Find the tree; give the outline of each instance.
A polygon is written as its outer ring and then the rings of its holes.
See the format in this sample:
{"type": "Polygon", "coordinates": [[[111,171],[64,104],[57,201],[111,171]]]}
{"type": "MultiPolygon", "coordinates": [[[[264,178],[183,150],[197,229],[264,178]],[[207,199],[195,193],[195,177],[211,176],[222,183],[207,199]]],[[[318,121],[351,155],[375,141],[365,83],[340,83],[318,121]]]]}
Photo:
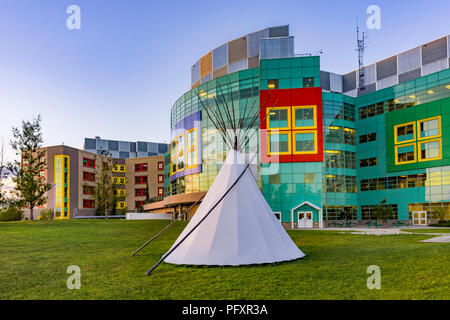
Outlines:
{"type": "Polygon", "coordinates": [[[440,207],[433,210],[434,215],[438,221],[439,222],[440,222],[444,221],[446,214],[446,213],[443,207],[440,207]]]}
{"type": "Polygon", "coordinates": [[[374,215],[375,219],[380,220],[383,222],[387,222],[388,219],[392,219],[393,217],[393,211],[391,207],[385,203],[387,202],[385,198],[380,204],[376,206],[374,215]]]}
{"type": "Polygon", "coordinates": [[[2,148],[0,151],[0,206],[1,208],[5,201],[5,197],[2,190],[3,186],[2,182],[5,177],[4,171],[3,152],[3,141],[2,143],[2,148]]]}
{"type": "Polygon", "coordinates": [[[16,160],[8,164],[8,169],[13,178],[12,179],[15,184],[13,191],[16,200],[16,204],[21,207],[28,207],[30,211],[30,220],[33,220],[33,211],[36,206],[44,205],[47,201],[47,191],[53,187],[40,177],[40,172],[46,169],[45,152],[40,148],[42,144],[41,120],[41,116],[39,115],[30,122],[22,120],[21,128],[15,127],[12,128],[13,139],[9,142],[17,157],[21,157],[22,161],[16,160]]]}
{"type": "Polygon", "coordinates": [[[114,184],[112,180],[112,173],[113,163],[112,158],[108,157],[107,153],[102,153],[100,157],[100,169],[99,174],[96,174],[96,184],[94,196],[98,215],[103,215],[107,216],[108,210],[113,209],[115,205],[115,188],[114,184]]]}

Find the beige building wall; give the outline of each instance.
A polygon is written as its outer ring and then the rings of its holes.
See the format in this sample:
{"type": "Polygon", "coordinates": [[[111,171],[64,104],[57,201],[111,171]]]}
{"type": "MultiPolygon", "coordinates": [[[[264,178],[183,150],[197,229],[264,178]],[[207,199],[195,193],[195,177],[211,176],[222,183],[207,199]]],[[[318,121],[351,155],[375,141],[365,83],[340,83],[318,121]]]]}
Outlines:
{"type": "Polygon", "coordinates": [[[127,182],[126,189],[126,203],[129,210],[136,210],[136,201],[145,201],[146,197],[145,195],[140,196],[136,196],[136,189],[146,189],[147,187],[146,183],[136,183],[136,177],[147,176],[149,195],[150,199],[159,196],[158,191],[160,187],[164,191],[164,182],[158,182],[158,177],[160,174],[164,180],[164,156],[150,156],[152,157],[132,158],[125,160],[126,168],[126,172],[125,174],[127,182]],[[137,171],[135,166],[139,164],[147,164],[147,171],[137,171]],[[162,169],[158,168],[158,163],[162,163],[162,169]]]}

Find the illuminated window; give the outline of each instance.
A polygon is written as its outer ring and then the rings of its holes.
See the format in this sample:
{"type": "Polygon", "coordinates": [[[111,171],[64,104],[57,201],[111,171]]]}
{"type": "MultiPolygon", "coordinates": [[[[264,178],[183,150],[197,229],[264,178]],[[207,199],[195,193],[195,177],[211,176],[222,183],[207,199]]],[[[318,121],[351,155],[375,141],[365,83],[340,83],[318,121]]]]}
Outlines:
{"type": "Polygon", "coordinates": [[[289,154],[290,152],[290,132],[288,133],[280,133],[270,132],[268,133],[269,139],[269,148],[268,153],[271,154],[289,154]]]}
{"type": "Polygon", "coordinates": [[[432,138],[440,136],[440,117],[435,117],[433,118],[427,119],[419,121],[418,122],[418,129],[419,127],[418,135],[418,140],[432,138]]]}
{"type": "Polygon", "coordinates": [[[158,162],[158,170],[163,170],[164,168],[164,162],[158,162]]]}
{"type": "Polygon", "coordinates": [[[183,153],[182,153],[177,156],[177,168],[176,166],[177,171],[181,171],[184,170],[184,157],[183,153]]]}
{"type": "Polygon", "coordinates": [[[164,175],[158,175],[158,183],[163,183],[164,181],[164,175]]]}
{"type": "Polygon", "coordinates": [[[415,162],[416,145],[413,143],[414,144],[410,144],[398,146],[395,147],[396,157],[396,164],[404,164],[408,163],[415,162]]]}
{"type": "Polygon", "coordinates": [[[187,131],[186,136],[186,148],[188,149],[196,146],[196,132],[195,128],[191,129],[192,130],[187,131]]]}
{"type": "Polygon", "coordinates": [[[303,80],[303,86],[304,88],[309,87],[314,87],[314,78],[312,77],[304,77],[303,80]]]}
{"type": "Polygon", "coordinates": [[[268,86],[267,84],[268,89],[278,89],[279,85],[278,87],[278,79],[271,79],[269,80],[268,81],[268,86]]]}
{"type": "Polygon", "coordinates": [[[296,154],[300,154],[317,153],[317,141],[316,136],[317,132],[315,131],[302,131],[298,132],[293,132],[294,138],[294,153],[296,154]]]}
{"type": "Polygon", "coordinates": [[[415,122],[411,122],[404,124],[395,126],[395,143],[403,143],[413,141],[415,140],[415,122]]]}
{"type": "Polygon", "coordinates": [[[159,196],[163,196],[164,194],[164,188],[160,187],[158,189],[158,194],[159,196]]]}
{"type": "Polygon", "coordinates": [[[441,139],[437,139],[435,140],[423,142],[419,142],[419,161],[424,161],[437,160],[442,158],[441,147],[441,139]]]}
{"type": "Polygon", "coordinates": [[[186,158],[187,163],[186,164],[186,168],[196,167],[195,166],[197,165],[196,152],[195,150],[191,151],[187,151],[186,158]]]}
{"type": "Polygon", "coordinates": [[[290,127],[290,116],[289,107],[276,107],[271,109],[267,109],[267,112],[269,112],[269,116],[267,118],[267,128],[270,129],[289,129],[290,127]]]}
{"type": "Polygon", "coordinates": [[[308,184],[309,183],[315,183],[316,181],[316,175],[313,173],[305,173],[304,176],[304,183],[308,184]]]}
{"type": "Polygon", "coordinates": [[[293,109],[294,125],[294,129],[309,129],[316,128],[316,106],[294,106],[293,109]]]}

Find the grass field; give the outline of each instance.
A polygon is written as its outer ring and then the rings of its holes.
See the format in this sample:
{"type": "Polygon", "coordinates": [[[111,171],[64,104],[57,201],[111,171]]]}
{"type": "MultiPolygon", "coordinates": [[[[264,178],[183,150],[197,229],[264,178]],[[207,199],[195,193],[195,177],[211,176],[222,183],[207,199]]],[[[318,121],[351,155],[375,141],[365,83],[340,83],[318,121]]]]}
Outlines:
{"type": "Polygon", "coordinates": [[[0,299],[450,299],[450,243],[417,243],[432,236],[414,234],[386,236],[355,235],[333,231],[289,231],[290,236],[307,256],[301,260],[279,264],[247,267],[188,267],[163,264],[149,277],[144,273],[168,250],[186,224],[181,221],[134,258],[130,254],[165,225],[168,221],[140,221],[108,220],[104,221],[64,221],[0,223],[0,299]],[[78,265],[81,269],[81,290],[67,290],[66,285],[68,265],[78,265]],[[369,265],[378,265],[381,269],[381,290],[367,290],[366,282],[369,275],[365,271],[369,265]]]}

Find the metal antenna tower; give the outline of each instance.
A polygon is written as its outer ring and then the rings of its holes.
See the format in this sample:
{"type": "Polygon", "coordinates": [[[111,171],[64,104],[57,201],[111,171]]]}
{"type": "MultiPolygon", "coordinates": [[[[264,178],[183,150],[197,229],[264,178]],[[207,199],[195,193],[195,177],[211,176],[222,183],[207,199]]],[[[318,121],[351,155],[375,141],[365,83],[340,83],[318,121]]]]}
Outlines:
{"type": "Polygon", "coordinates": [[[367,36],[366,32],[362,32],[362,34],[360,38],[359,31],[359,26],[356,27],[357,37],[357,46],[356,50],[358,53],[358,74],[357,87],[360,91],[365,89],[364,74],[364,64],[363,60],[364,54],[366,47],[366,42],[367,36]]]}

